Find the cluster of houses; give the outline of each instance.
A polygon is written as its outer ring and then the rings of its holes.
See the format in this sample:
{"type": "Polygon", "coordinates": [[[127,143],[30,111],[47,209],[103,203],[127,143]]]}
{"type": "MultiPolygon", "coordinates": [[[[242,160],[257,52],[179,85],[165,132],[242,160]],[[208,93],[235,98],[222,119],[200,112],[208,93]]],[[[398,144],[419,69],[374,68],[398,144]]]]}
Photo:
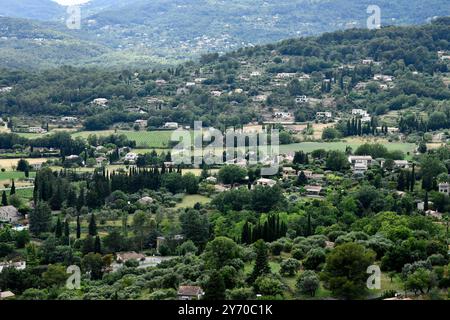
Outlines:
{"type": "Polygon", "coordinates": [[[371,121],[371,117],[369,113],[365,110],[361,109],[352,109],[352,115],[355,116],[361,117],[361,122],[366,123],[371,121]]]}

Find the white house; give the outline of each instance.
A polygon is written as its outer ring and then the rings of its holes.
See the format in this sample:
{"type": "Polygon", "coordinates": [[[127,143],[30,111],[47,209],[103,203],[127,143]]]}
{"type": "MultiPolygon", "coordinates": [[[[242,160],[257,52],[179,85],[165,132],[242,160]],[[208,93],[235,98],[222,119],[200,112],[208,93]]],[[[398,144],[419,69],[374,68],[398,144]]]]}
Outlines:
{"type": "Polygon", "coordinates": [[[388,82],[392,82],[394,78],[392,76],[380,74],[375,74],[373,78],[373,80],[378,81],[388,82]]]}
{"type": "Polygon", "coordinates": [[[222,91],[214,90],[215,91],[211,91],[211,94],[215,97],[220,97],[222,95],[222,91]]]}
{"type": "Polygon", "coordinates": [[[307,96],[303,95],[301,96],[297,96],[295,100],[296,103],[307,103],[309,100],[307,96]]]}
{"type": "Polygon", "coordinates": [[[164,128],[167,129],[178,129],[179,126],[177,122],[167,122],[164,124],[164,128]]]}
{"type": "Polygon", "coordinates": [[[167,82],[166,80],[162,79],[157,79],[155,82],[156,85],[161,86],[166,84],[167,82]]]}
{"type": "Polygon", "coordinates": [[[321,186],[309,185],[307,186],[305,186],[305,188],[306,192],[310,194],[314,194],[319,195],[322,190],[322,188],[321,186]]]}
{"type": "Polygon", "coordinates": [[[328,119],[332,118],[332,113],[330,112],[317,112],[316,114],[316,118],[319,119],[328,119]]]}
{"type": "Polygon", "coordinates": [[[364,174],[368,169],[368,165],[366,163],[362,162],[358,162],[354,164],[353,169],[354,174],[364,174]]]}
{"type": "Polygon", "coordinates": [[[291,118],[293,117],[292,113],[288,112],[281,112],[279,111],[274,113],[274,118],[278,118],[285,119],[291,118]]]}
{"type": "Polygon", "coordinates": [[[178,289],[177,294],[178,300],[201,300],[202,296],[205,294],[201,287],[195,286],[180,286],[178,289]]]}
{"type": "Polygon", "coordinates": [[[353,165],[357,163],[363,163],[367,165],[368,166],[372,164],[373,160],[374,159],[370,156],[349,156],[348,159],[349,163],[353,165]]]}
{"type": "Polygon", "coordinates": [[[211,184],[216,184],[217,182],[217,178],[212,176],[208,177],[204,180],[208,183],[211,184]]]}
{"type": "Polygon", "coordinates": [[[26,261],[20,261],[14,262],[11,261],[7,262],[1,262],[0,265],[0,273],[6,268],[13,268],[17,270],[22,270],[26,269],[26,261]]]}
{"type": "Polygon", "coordinates": [[[439,192],[444,194],[449,195],[450,193],[450,184],[448,183],[441,183],[438,185],[439,191],[439,192]]]}
{"type": "Polygon", "coordinates": [[[28,130],[29,133],[36,133],[40,134],[45,133],[48,131],[46,130],[41,127],[29,127],[28,130]]]}
{"type": "Polygon", "coordinates": [[[0,292],[0,300],[10,299],[11,298],[15,297],[15,294],[13,292],[9,291],[3,291],[5,292],[0,292]]]}
{"type": "Polygon", "coordinates": [[[254,97],[253,100],[253,101],[258,102],[265,102],[267,100],[268,96],[266,95],[258,95],[254,97]]]}
{"type": "Polygon", "coordinates": [[[77,122],[78,120],[78,118],[74,117],[66,116],[68,117],[62,117],[61,120],[63,122],[70,123],[77,122]]]}
{"type": "Polygon", "coordinates": [[[277,79],[285,79],[294,77],[297,74],[295,73],[278,73],[276,76],[277,79]]]}
{"type": "Polygon", "coordinates": [[[364,116],[361,118],[361,122],[364,123],[371,122],[372,118],[369,116],[364,116]]]}
{"type": "Polygon", "coordinates": [[[133,162],[134,162],[138,159],[138,155],[135,153],[127,153],[124,158],[124,161],[133,162]]]}
{"type": "Polygon", "coordinates": [[[154,199],[148,196],[146,196],[138,200],[138,203],[142,205],[148,205],[153,203],[154,201],[154,199]]]}
{"type": "Polygon", "coordinates": [[[271,187],[275,186],[277,182],[275,180],[264,178],[260,178],[260,179],[256,181],[256,185],[261,186],[266,186],[271,187]]]}
{"type": "Polygon", "coordinates": [[[92,103],[93,104],[100,106],[106,106],[108,103],[109,102],[108,99],[104,98],[97,98],[93,100],[92,103]]]}
{"type": "Polygon", "coordinates": [[[0,89],[0,93],[8,93],[12,91],[13,87],[1,87],[0,89]]]}
{"type": "Polygon", "coordinates": [[[208,79],[206,78],[195,78],[194,81],[196,84],[200,84],[204,81],[208,79]]]}
{"type": "Polygon", "coordinates": [[[409,167],[409,162],[406,160],[394,160],[394,163],[395,167],[404,169],[408,169],[409,167]]]}
{"type": "Polygon", "coordinates": [[[352,109],[352,115],[363,116],[361,117],[369,116],[368,112],[366,110],[360,109],[352,109]]]}
{"type": "Polygon", "coordinates": [[[139,119],[134,122],[136,124],[134,125],[138,125],[140,128],[144,128],[147,127],[148,122],[146,121],[148,120],[139,119]]]}
{"type": "Polygon", "coordinates": [[[374,60],[372,59],[363,59],[362,62],[363,65],[370,65],[374,63],[374,60]]]}

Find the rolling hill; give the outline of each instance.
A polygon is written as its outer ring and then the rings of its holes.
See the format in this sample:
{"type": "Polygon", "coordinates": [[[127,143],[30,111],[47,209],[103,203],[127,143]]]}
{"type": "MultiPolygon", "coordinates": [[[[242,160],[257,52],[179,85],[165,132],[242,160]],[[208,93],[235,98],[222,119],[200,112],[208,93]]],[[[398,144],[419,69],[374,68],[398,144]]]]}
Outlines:
{"type": "Polygon", "coordinates": [[[64,8],[49,0],[32,1],[28,0],[10,1],[0,0],[0,15],[38,19],[42,21],[7,20],[9,24],[17,24],[17,28],[1,28],[0,59],[8,62],[6,66],[17,68],[24,67],[46,67],[53,64],[127,66],[138,66],[175,63],[195,58],[206,52],[228,52],[243,47],[274,42],[287,38],[314,35],[337,30],[365,27],[368,14],[366,10],[368,5],[377,4],[381,9],[382,25],[410,25],[427,23],[432,17],[450,15],[450,8],[447,0],[431,0],[426,2],[415,0],[402,0],[393,2],[386,0],[363,0],[359,1],[343,0],[281,0],[274,2],[259,0],[139,0],[132,1],[116,0],[93,0],[82,6],[82,30],[70,30],[65,27],[64,8]],[[35,45],[28,40],[26,33],[43,35],[45,45],[35,45]],[[60,39],[54,41],[52,31],[59,33],[60,39]],[[16,39],[14,34],[19,29],[23,36],[16,39]]]}

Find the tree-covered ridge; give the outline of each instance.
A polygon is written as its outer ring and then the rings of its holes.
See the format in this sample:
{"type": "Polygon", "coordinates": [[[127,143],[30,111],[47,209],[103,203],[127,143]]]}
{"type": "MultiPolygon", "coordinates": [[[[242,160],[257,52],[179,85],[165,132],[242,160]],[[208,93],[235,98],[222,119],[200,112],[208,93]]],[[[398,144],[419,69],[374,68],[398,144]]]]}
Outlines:
{"type": "Polygon", "coordinates": [[[430,24],[418,27],[389,27],[374,31],[359,29],[329,33],[322,36],[288,40],[275,44],[242,49],[222,56],[215,54],[204,55],[199,62],[189,62],[174,68],[162,69],[132,69],[121,71],[113,71],[97,68],[85,68],[63,67],[42,72],[12,71],[4,70],[0,79],[1,84],[12,88],[11,92],[0,95],[0,109],[4,115],[36,114],[43,115],[79,115],[86,119],[88,129],[105,129],[117,122],[129,122],[141,117],[149,120],[149,127],[159,127],[169,120],[192,126],[194,119],[200,119],[207,125],[225,126],[245,124],[252,121],[263,121],[263,115],[276,108],[292,112],[298,121],[313,120],[317,111],[329,111],[329,104],[339,113],[355,108],[365,109],[371,114],[381,116],[388,112],[413,108],[430,114],[434,111],[446,112],[446,102],[450,96],[447,81],[448,63],[439,57],[439,53],[450,49],[448,39],[449,25],[448,18],[442,18],[430,24]],[[393,82],[382,89],[380,84],[373,80],[377,74],[393,78],[393,82]],[[91,103],[95,98],[105,98],[111,100],[107,109],[94,107],[91,103]],[[302,95],[316,99],[316,103],[297,104],[296,98],[302,95]],[[290,73],[295,79],[279,80],[277,76],[290,73]],[[368,59],[377,64],[365,64],[361,62],[368,59]],[[136,114],[136,109],[147,112],[136,114]],[[218,92],[221,96],[214,96],[212,92],[218,92]],[[264,97],[263,101],[258,101],[258,97],[264,97]]]}
{"type": "Polygon", "coordinates": [[[30,19],[47,20],[54,20],[59,17],[64,13],[64,8],[58,5],[55,1],[49,0],[20,0],[14,1],[4,0],[0,0],[0,15],[8,17],[17,17],[30,19]]]}
{"type": "MultiPolygon", "coordinates": [[[[130,67],[163,64],[172,64],[199,57],[204,52],[228,52],[242,47],[270,43],[291,37],[316,35],[321,33],[352,28],[365,28],[367,19],[369,15],[366,11],[369,5],[379,5],[382,11],[382,25],[413,25],[426,23],[436,16],[445,16],[450,14],[445,0],[429,0],[426,5],[421,1],[416,0],[410,1],[403,0],[394,2],[385,0],[371,1],[367,0],[361,1],[339,0],[332,1],[286,0],[271,2],[260,0],[228,1],[148,0],[137,0],[129,2],[121,0],[92,0],[82,7],[82,31],[69,30],[64,26],[67,16],[63,7],[58,7],[53,16],[46,14],[46,6],[42,5],[43,17],[35,17],[44,20],[36,28],[59,30],[63,29],[82,43],[108,48],[112,52],[99,52],[95,55],[88,54],[84,55],[83,51],[89,51],[87,47],[79,48],[77,59],[58,55],[57,48],[62,49],[58,43],[51,43],[49,47],[34,47],[25,41],[18,40],[22,47],[26,48],[31,58],[35,52],[37,58],[25,60],[20,49],[11,44],[12,40],[2,41],[1,46],[11,47],[8,52],[0,53],[0,57],[8,56],[15,61],[5,65],[16,68],[47,68],[48,64],[38,58],[46,53],[48,59],[54,64],[86,65],[130,67]]],[[[0,14],[7,17],[34,18],[34,9],[36,5],[27,1],[22,6],[9,2],[0,8],[0,14]]],[[[56,6],[51,1],[47,0],[47,5],[56,6]]],[[[69,47],[64,50],[76,50],[69,47]]]]}

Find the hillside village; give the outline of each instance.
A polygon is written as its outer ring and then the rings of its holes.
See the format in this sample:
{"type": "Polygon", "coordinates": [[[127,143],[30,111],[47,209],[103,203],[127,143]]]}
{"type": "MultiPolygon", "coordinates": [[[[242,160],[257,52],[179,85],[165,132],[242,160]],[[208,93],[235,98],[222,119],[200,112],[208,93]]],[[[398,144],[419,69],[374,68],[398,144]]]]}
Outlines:
{"type": "MultiPolygon", "coordinates": [[[[46,300],[147,299],[211,300],[296,299],[448,299],[449,287],[450,133],[450,47],[448,41],[449,19],[443,18],[421,27],[390,27],[375,31],[354,29],[311,38],[287,40],[276,44],[246,48],[222,55],[206,54],[197,62],[189,62],[170,69],[110,71],[92,68],[77,72],[72,66],[46,72],[4,71],[0,79],[0,109],[3,124],[0,133],[0,190],[2,197],[0,211],[0,299],[46,300]],[[177,128],[192,132],[195,121],[202,121],[204,139],[213,128],[223,131],[232,128],[247,135],[280,130],[280,153],[251,164],[252,150],[237,149],[235,155],[219,164],[177,164],[174,160],[172,134],[177,128]],[[80,266],[83,286],[75,291],[65,287],[67,266],[80,266]],[[382,269],[381,289],[366,289],[366,268],[374,264],[382,269]],[[262,168],[276,165],[279,173],[265,177],[262,168]],[[349,264],[350,255],[357,263],[349,264]]],[[[221,148],[215,155],[224,158],[221,148]]]]}

